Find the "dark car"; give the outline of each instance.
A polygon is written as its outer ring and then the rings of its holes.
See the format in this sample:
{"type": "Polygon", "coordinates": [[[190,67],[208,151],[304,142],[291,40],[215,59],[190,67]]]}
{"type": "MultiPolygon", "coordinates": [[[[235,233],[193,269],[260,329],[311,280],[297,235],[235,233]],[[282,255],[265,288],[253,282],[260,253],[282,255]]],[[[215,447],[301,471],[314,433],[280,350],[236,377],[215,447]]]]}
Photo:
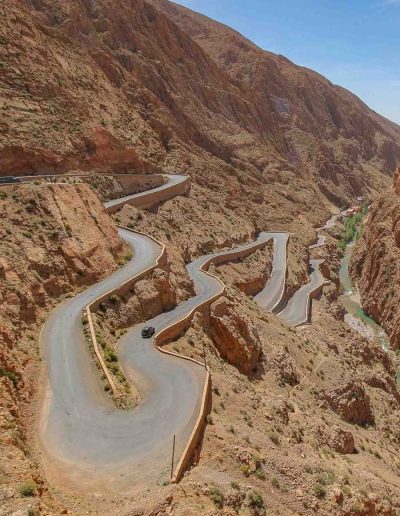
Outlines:
{"type": "Polygon", "coordinates": [[[143,338],[150,338],[154,335],[155,331],[155,328],[151,326],[147,326],[143,328],[141,332],[143,338]]]}
{"type": "Polygon", "coordinates": [[[0,178],[0,183],[17,183],[21,182],[20,178],[12,176],[3,176],[1,177],[0,178]]]}

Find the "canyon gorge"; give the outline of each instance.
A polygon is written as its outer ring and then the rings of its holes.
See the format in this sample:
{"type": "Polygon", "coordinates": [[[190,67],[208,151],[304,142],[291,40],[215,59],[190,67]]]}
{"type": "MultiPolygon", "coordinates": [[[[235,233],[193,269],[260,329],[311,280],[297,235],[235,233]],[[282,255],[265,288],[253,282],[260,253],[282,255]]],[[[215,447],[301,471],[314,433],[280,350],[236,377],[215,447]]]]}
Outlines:
{"type": "MultiPolygon", "coordinates": [[[[0,176],[18,176],[18,182],[0,186],[0,515],[73,514],[177,516],[199,515],[328,514],[396,515],[400,509],[400,392],[398,385],[400,246],[400,127],[372,110],[353,94],[283,56],[264,51],[232,29],[167,0],[4,0],[0,5],[0,176]],[[72,459],[61,467],[44,452],[42,426],[58,388],[48,389],[50,365],[43,344],[43,326],[55,313],[113,274],[120,274],[145,252],[128,244],[121,231],[149,239],[163,250],[163,258],[125,291],[110,292],[93,310],[93,332],[120,394],[114,397],[93,350],[87,312],[80,315],[74,338],[82,338],[82,352],[97,380],[89,396],[102,395],[99,412],[130,418],[148,401],[141,390],[150,382],[122,359],[137,350],[128,338],[131,331],[154,319],[172,316],[199,295],[191,267],[201,257],[251,245],[265,232],[286,234],[284,266],[276,262],[277,245],[272,238],[242,254],[213,261],[204,276],[224,290],[192,314],[190,320],[158,347],[165,353],[177,354],[206,367],[210,375],[209,405],[202,432],[178,482],[170,482],[169,467],[172,439],[161,442],[168,466],[152,465],[147,484],[122,468],[98,484],[72,459]],[[359,292],[362,309],[385,329],[391,346],[387,350],[346,323],[338,282],[345,217],[325,226],[332,216],[360,201],[370,204],[350,264],[350,275],[359,292]],[[295,328],[278,317],[283,305],[310,280],[310,260],[322,260],[320,270],[326,284],[314,294],[308,323],[295,328]],[[186,175],[191,185],[144,207],[126,197],[161,189],[176,175],[186,175]],[[276,275],[283,274],[282,306],[271,313],[256,298],[276,275]],[[122,198],[115,210],[107,208],[107,202],[122,198]]],[[[169,383],[186,402],[195,387],[179,383],[178,376],[169,383]]],[[[175,467],[185,446],[178,428],[175,467]]],[[[145,477],[145,461],[133,474],[145,477]]]]}

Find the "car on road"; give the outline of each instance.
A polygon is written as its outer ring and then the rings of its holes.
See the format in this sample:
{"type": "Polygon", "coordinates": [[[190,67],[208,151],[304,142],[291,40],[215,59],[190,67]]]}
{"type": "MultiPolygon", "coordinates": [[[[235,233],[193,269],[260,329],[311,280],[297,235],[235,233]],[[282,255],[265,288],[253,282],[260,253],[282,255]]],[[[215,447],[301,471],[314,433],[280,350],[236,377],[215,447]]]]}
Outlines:
{"type": "Polygon", "coordinates": [[[155,331],[155,328],[151,326],[147,326],[142,329],[141,334],[143,338],[150,338],[154,335],[155,331]]]}
{"type": "Polygon", "coordinates": [[[0,178],[0,183],[19,183],[21,182],[20,178],[12,176],[3,176],[1,177],[0,178]]]}

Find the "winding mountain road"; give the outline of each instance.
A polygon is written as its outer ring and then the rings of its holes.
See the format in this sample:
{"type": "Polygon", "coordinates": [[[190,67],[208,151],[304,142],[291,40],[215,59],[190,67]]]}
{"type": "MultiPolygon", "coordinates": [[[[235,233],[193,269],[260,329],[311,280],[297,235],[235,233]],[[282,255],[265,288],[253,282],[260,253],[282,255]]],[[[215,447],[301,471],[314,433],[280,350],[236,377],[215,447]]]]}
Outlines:
{"type": "MultiPolygon", "coordinates": [[[[44,463],[49,475],[75,490],[97,493],[109,491],[126,492],[169,480],[172,439],[176,434],[176,458],[180,457],[189,439],[199,414],[206,374],[206,370],[200,364],[160,352],[153,342],[160,332],[194,313],[198,307],[210,303],[224,292],[224,287],[220,280],[206,272],[210,263],[216,264],[249,254],[274,239],[274,256],[271,278],[263,290],[254,299],[270,312],[280,305],[285,292],[288,233],[261,232],[255,241],[230,250],[203,256],[187,265],[187,271],[194,284],[196,295],[173,310],[160,315],[145,323],[155,327],[156,335],[151,339],[142,339],[141,334],[142,324],[135,326],[118,341],[119,364],[130,383],[134,384],[140,393],[141,401],[137,407],[128,411],[119,410],[105,394],[98,373],[95,369],[82,331],[82,314],[85,307],[103,295],[154,265],[160,255],[161,246],[150,237],[120,228],[119,235],[133,248],[133,258],[123,267],[87,290],[62,304],[52,312],[41,333],[41,342],[47,369],[47,387],[40,420],[40,439],[45,458],[44,463]]],[[[111,212],[127,203],[141,207],[159,203],[181,193],[186,193],[190,187],[190,180],[185,176],[166,176],[165,184],[151,190],[105,203],[106,210],[111,212]]],[[[298,291],[279,315],[295,326],[300,320],[308,320],[309,293],[320,284],[321,278],[318,267],[319,261],[315,261],[310,283],[298,291]]]]}
{"type": "MultiPolygon", "coordinates": [[[[205,378],[205,369],[196,363],[162,353],[153,345],[153,339],[142,339],[141,332],[142,325],[137,325],[120,339],[118,345],[119,362],[128,380],[136,386],[142,398],[139,406],[129,411],[118,410],[105,395],[97,371],[93,368],[90,355],[83,335],[81,319],[84,308],[96,299],[154,264],[160,253],[160,247],[150,238],[121,228],[118,233],[134,250],[133,260],[104,280],[64,303],[52,312],[42,331],[41,338],[48,376],[48,389],[41,416],[40,435],[42,446],[48,459],[45,463],[49,474],[75,489],[96,492],[130,490],[169,480],[172,439],[176,434],[176,457],[180,456],[188,440],[198,416],[205,378]]],[[[273,234],[261,233],[255,241],[228,251],[204,256],[189,264],[186,269],[195,286],[196,296],[147,322],[156,328],[156,334],[189,314],[200,305],[212,300],[223,292],[224,288],[220,281],[202,270],[211,262],[218,263],[235,258],[238,254],[245,255],[264,245],[272,238],[273,234]]],[[[160,188],[169,197],[168,189],[184,179],[173,178],[160,188]]]]}

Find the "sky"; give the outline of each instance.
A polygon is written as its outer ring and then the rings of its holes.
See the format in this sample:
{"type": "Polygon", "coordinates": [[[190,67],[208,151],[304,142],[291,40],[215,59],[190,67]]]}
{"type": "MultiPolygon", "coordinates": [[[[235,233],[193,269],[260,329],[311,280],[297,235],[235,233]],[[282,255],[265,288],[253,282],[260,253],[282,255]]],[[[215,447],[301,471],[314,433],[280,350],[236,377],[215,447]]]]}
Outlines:
{"type": "Polygon", "coordinates": [[[262,48],[286,56],[297,64],[309,67],[321,73],[334,83],[345,87],[357,95],[373,109],[395,122],[400,123],[400,0],[174,0],[179,3],[219,21],[237,30],[262,48]]]}

